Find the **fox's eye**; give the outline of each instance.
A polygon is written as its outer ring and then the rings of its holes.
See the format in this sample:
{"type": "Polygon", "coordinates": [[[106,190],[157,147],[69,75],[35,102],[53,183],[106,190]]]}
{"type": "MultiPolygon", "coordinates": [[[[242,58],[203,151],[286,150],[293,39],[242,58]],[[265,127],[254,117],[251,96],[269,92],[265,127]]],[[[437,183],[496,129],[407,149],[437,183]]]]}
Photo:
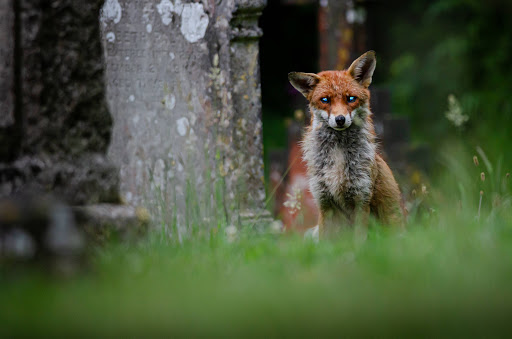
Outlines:
{"type": "Polygon", "coordinates": [[[323,103],[329,103],[330,101],[331,100],[327,97],[323,97],[319,100],[323,103]]]}
{"type": "Polygon", "coordinates": [[[348,103],[354,103],[357,99],[357,97],[353,96],[347,96],[347,99],[348,103]]]}

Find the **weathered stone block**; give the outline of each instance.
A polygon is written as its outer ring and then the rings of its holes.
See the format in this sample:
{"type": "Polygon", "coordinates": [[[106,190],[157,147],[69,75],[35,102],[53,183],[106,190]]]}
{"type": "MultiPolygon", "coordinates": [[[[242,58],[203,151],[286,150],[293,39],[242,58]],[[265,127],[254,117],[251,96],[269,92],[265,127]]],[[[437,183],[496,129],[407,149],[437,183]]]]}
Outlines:
{"type": "Polygon", "coordinates": [[[13,2],[7,0],[0,3],[0,16],[3,20],[0,20],[0,128],[4,128],[13,124],[14,122],[14,99],[13,95],[14,79],[14,23],[15,19],[13,2]]]}
{"type": "Polygon", "coordinates": [[[118,188],[118,172],[105,157],[110,138],[112,123],[105,97],[104,68],[98,16],[103,0],[80,2],[69,0],[58,1],[32,0],[21,1],[2,3],[1,10],[7,19],[1,22],[2,28],[0,36],[2,40],[1,70],[7,75],[0,84],[6,87],[9,95],[2,103],[7,102],[1,116],[2,140],[8,140],[9,149],[0,160],[0,196],[6,196],[21,190],[52,192],[72,204],[82,204],[119,201],[118,188]],[[17,60],[15,66],[12,60],[14,54],[17,60]]]}
{"type": "Polygon", "coordinates": [[[15,24],[15,19],[14,4],[13,0],[5,0],[0,3],[0,40],[0,159],[11,158],[16,144],[14,111],[15,107],[14,97],[15,75],[14,61],[15,51],[15,32],[14,28],[15,24]]]}
{"type": "Polygon", "coordinates": [[[110,142],[112,123],[105,96],[104,66],[98,15],[104,0],[80,2],[69,0],[52,1],[44,0],[11,0],[0,3],[0,87],[2,91],[0,99],[0,225],[0,258],[18,254],[32,259],[47,254],[65,256],[74,238],[81,242],[70,252],[83,254],[82,235],[75,226],[87,227],[101,233],[113,224],[122,225],[124,230],[144,230],[134,208],[120,205],[118,169],[107,159],[107,149],[110,142]],[[18,251],[18,244],[29,244],[18,251]],[[76,225],[75,212],[80,218],[76,225]]]}
{"type": "Polygon", "coordinates": [[[261,34],[256,22],[266,1],[231,1],[188,2],[177,0],[150,0],[146,1],[106,0],[100,16],[105,57],[108,100],[114,120],[114,130],[109,155],[121,169],[121,192],[125,200],[136,205],[142,204],[152,207],[159,215],[172,214],[168,219],[175,219],[178,225],[185,227],[198,222],[207,224],[220,212],[230,222],[236,222],[241,214],[248,219],[263,214],[264,194],[261,132],[262,134],[258,54],[258,39],[261,34]]]}

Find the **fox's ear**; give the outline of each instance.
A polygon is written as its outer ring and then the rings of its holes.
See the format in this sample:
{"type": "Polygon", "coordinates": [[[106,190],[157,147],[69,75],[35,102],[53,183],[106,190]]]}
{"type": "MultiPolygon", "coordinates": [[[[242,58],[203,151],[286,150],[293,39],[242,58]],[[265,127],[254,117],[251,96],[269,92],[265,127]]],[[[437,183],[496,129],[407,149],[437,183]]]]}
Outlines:
{"type": "Polygon", "coordinates": [[[310,92],[313,90],[320,80],[320,78],[318,75],[311,73],[292,72],[288,74],[288,78],[293,87],[295,88],[302,94],[307,98],[310,92]]]}
{"type": "Polygon", "coordinates": [[[373,74],[376,67],[376,63],[375,52],[371,50],[362,55],[352,63],[347,72],[358,82],[365,87],[368,88],[372,81],[373,74]]]}

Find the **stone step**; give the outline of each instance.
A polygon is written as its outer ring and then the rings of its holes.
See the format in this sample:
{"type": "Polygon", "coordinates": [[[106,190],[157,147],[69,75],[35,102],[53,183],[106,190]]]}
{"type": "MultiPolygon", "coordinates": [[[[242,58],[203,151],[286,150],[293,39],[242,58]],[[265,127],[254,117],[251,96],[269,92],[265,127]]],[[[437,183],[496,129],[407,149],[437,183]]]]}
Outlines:
{"type": "Polygon", "coordinates": [[[113,238],[122,240],[137,239],[146,233],[149,223],[149,213],[143,209],[137,209],[131,206],[114,204],[103,204],[74,207],[68,205],[51,195],[36,193],[22,193],[0,199],[0,262],[5,263],[24,264],[37,264],[51,270],[55,269],[60,273],[70,273],[82,269],[87,262],[87,249],[92,245],[101,244],[113,238]]]}

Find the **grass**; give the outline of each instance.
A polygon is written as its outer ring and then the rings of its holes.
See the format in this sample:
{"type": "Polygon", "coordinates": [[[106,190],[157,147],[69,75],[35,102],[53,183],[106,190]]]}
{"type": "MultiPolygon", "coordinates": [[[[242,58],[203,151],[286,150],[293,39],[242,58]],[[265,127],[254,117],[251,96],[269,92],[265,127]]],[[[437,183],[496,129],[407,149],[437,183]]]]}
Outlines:
{"type": "Polygon", "coordinates": [[[158,231],[138,243],[112,243],[92,251],[89,270],[67,279],[57,278],[31,269],[15,274],[4,274],[0,280],[0,336],[23,335],[67,336],[72,335],[152,336],[165,334],[179,336],[341,336],[482,336],[510,334],[510,317],[512,311],[512,216],[508,184],[496,179],[498,166],[481,182],[480,172],[488,172],[490,162],[475,167],[469,155],[468,166],[447,162],[448,183],[439,190],[429,187],[430,207],[421,209],[428,199],[415,205],[412,221],[404,232],[372,225],[366,241],[360,242],[353,232],[347,231],[338,239],[322,240],[318,243],[306,241],[298,234],[254,234],[248,231],[240,232],[236,241],[231,241],[220,231],[182,239],[181,243],[163,239],[158,231]],[[485,190],[479,218],[476,219],[481,190],[485,190]]]}
{"type": "Polygon", "coordinates": [[[187,335],[247,335],[262,336],[339,334],[350,335],[487,335],[509,331],[509,317],[512,311],[512,226],[509,221],[483,225],[472,218],[465,220],[449,220],[430,227],[412,226],[405,234],[379,228],[372,229],[366,242],[358,243],[350,233],[335,241],[307,242],[297,235],[273,236],[242,235],[238,241],[229,244],[223,237],[184,242],[180,247],[149,239],[137,245],[113,244],[97,251],[93,258],[93,271],[73,278],[56,280],[48,276],[32,272],[2,280],[1,285],[0,335],[61,335],[80,334],[90,336],[99,334],[137,336],[162,334],[187,335]]]}

